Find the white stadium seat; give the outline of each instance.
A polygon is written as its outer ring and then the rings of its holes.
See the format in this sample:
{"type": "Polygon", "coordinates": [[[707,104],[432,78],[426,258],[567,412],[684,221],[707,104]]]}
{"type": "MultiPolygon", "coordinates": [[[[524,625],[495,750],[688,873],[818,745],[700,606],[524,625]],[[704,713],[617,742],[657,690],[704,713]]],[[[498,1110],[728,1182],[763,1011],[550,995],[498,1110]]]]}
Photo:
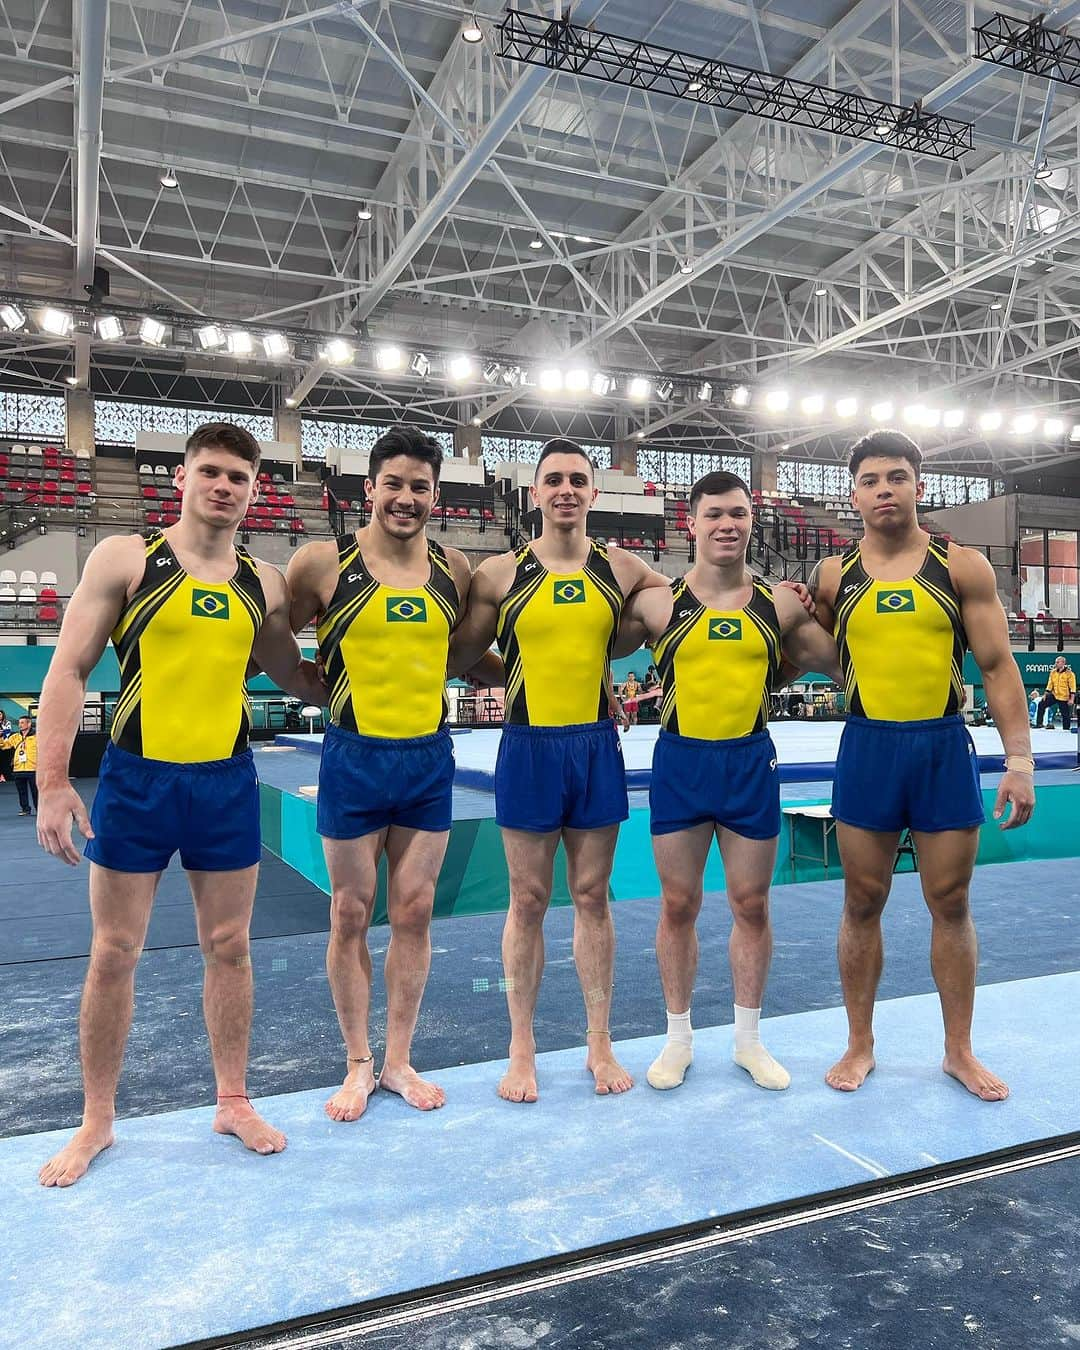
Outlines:
{"type": "Polygon", "coordinates": [[[50,571],[43,571],[39,577],[39,582],[42,587],[49,586],[55,588],[58,583],[57,573],[50,571]]]}
{"type": "Polygon", "coordinates": [[[36,587],[38,581],[37,572],[30,570],[23,570],[19,576],[19,585],[24,588],[29,587],[36,587]]]}
{"type": "Polygon", "coordinates": [[[6,569],[0,572],[0,588],[14,587],[17,582],[17,575],[15,571],[10,569],[6,569]]]}

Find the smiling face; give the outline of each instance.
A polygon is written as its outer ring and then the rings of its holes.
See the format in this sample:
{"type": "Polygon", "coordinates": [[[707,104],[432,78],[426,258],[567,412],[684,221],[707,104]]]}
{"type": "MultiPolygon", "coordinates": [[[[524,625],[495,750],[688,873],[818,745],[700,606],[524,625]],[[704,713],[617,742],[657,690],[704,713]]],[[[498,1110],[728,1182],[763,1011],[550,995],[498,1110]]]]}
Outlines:
{"type": "Polygon", "coordinates": [[[719,494],[703,493],[696,502],[693,515],[688,518],[688,530],[696,541],[698,558],[703,562],[715,566],[742,563],[745,557],[753,522],[751,501],[742,490],[733,489],[719,494]]]}
{"type": "Polygon", "coordinates": [[[867,528],[888,531],[907,529],[916,521],[916,504],[923,497],[923,484],[917,477],[913,466],[906,459],[889,456],[872,456],[866,458],[859,464],[854,477],[851,500],[867,528]]]}
{"type": "Polygon", "coordinates": [[[533,501],[541,512],[546,523],[562,530],[584,525],[588,511],[598,496],[598,490],[594,487],[591,463],[584,455],[562,451],[548,454],[539,466],[536,479],[530,490],[533,501]]]}
{"type": "Polygon", "coordinates": [[[433,468],[430,463],[402,454],[387,459],[379,466],[374,483],[370,478],[365,481],[365,494],[372,507],[373,521],[391,537],[400,540],[411,539],[423,531],[438,500],[438,490],[433,468]]]}
{"type": "Polygon", "coordinates": [[[197,450],[176,469],[175,483],[182,496],[181,515],[213,528],[236,530],[257,495],[257,470],[250,462],[226,449],[213,446],[197,450]]]}

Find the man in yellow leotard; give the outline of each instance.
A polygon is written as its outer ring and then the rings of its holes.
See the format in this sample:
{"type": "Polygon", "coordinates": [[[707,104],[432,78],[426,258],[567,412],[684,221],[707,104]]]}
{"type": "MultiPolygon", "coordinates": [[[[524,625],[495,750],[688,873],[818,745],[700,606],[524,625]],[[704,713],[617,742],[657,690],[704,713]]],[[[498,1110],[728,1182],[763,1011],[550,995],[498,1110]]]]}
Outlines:
{"type": "Polygon", "coordinates": [[[923,895],[932,917],[931,965],[942,1004],[945,1038],[944,1070],[984,1101],[1004,1100],[1006,1084],[976,1059],[970,1045],[978,946],[967,899],[983,816],[977,756],[962,719],[964,655],[969,645],[983,674],[986,697],[1006,751],[994,814],[1006,830],[1026,823],[1035,805],[1027,703],[991,565],[979,552],[933,538],[918,522],[915,505],[922,497],[921,453],[909,436],[886,429],[862,437],[851,450],[852,503],[863,519],[864,536],[845,556],[823,559],[813,584],[818,620],[835,635],[844,673],[849,714],[836,764],[832,807],[845,877],[845,898],[838,948],[849,1027],[848,1049],[825,1077],[831,1087],[855,1091],[874,1068],[872,1010],[883,959],[880,920],[889,893],[899,835],[910,828],[917,850],[923,895]]]}
{"type": "Polygon", "coordinates": [[[437,441],[416,428],[401,424],[381,436],[371,451],[365,490],[372,509],[370,524],[333,542],[312,542],[295,553],[288,570],[295,632],[317,618],[320,655],[325,665],[331,722],[324,741],[320,770],[317,819],[332,888],[328,975],[346,1049],[346,1073],[342,1087],[326,1102],[326,1112],[334,1121],[356,1121],[377,1084],[368,1028],[372,972],[366,937],[374,906],[380,857],[387,856],[390,938],[385,967],[388,1006],[385,1054],[377,1082],[422,1111],[443,1106],[443,1089],[420,1078],[411,1065],[411,1044],[432,955],[429,932],[436,883],[447,845],[452,816],[453,751],[446,721],[445,685],[449,640],[468,594],[471,570],[463,554],[427,539],[426,526],[437,500],[442,454],[437,441]]]}
{"type": "Polygon", "coordinates": [[[616,654],[628,654],[645,641],[651,646],[662,683],[661,728],[654,752],[650,785],[651,833],[663,895],[655,945],[667,1009],[667,1042],[646,1076],[658,1090],[679,1087],[692,1061],[691,1003],[699,954],[695,926],[703,899],[703,873],[714,835],[720,848],[733,924],[729,948],[734,990],[734,1058],[761,1088],[786,1089],[791,1078],[760,1041],[759,1018],[772,950],[768,901],[781,821],[776,749],[767,730],[770,695],[785,656],[796,668],[840,675],[835,643],[808,615],[793,589],[771,587],[751,575],[744,562],[753,522],[750,490],[737,475],[717,471],[694,483],[689,496],[689,529],[698,549],[694,567],[669,588],[638,591],[625,607],[616,654]]]}
{"type": "Polygon", "coordinates": [[[598,1093],[620,1093],[632,1087],[632,1080],[613,1055],[609,1027],[615,944],[608,892],[618,826],[629,814],[625,774],[617,733],[609,715],[610,657],[624,600],[643,586],[666,587],[666,580],[631,553],[588,538],[586,516],[597,496],[591,460],[575,442],[559,437],[543,447],[530,493],[544,520],[540,537],[516,551],[483,561],[474,577],[467,616],[451,649],[451,670],[467,669],[497,636],[506,671],[505,720],[495,775],[496,816],[502,832],[510,880],[510,899],[502,947],[511,1025],[510,1065],[498,1088],[509,1102],[537,1101],[533,1019],[544,963],[543,919],[550,901],[554,856],[561,839],[566,850],[568,882],[575,908],[574,954],[585,1003],[587,1060],[598,1093]]]}
{"type": "Polygon", "coordinates": [[[86,838],[93,936],[79,1022],[85,1101],[82,1125],[68,1145],[40,1170],[44,1185],[71,1186],[112,1141],[115,1095],[132,1014],[134,975],[161,873],[177,850],[188,873],[205,964],[204,1005],[218,1092],[214,1130],[238,1136],[248,1149],[265,1154],[283,1150],[286,1138],[258,1115],[247,1098],[244,1080],[252,1011],[249,932],[260,854],[258,782],[247,742],[251,714],[244,679],[251,660],[279,685],[307,702],[322,701],[322,686],[312,662],[304,662],[288,625],[287,591],[281,573],[235,545],[235,532],[256,495],[260,446],[246,430],[220,421],[200,427],[191,436],[175,479],[183,500],[179,522],[164,531],[106,538],[92,551],[68,608],[42,693],[39,713],[38,838],[47,851],[74,865],[79,860],[70,836],[73,818],[86,838]],[[71,749],[81,718],[87,679],[111,636],[120,664],[121,688],[90,818],[67,776],[71,749]]]}

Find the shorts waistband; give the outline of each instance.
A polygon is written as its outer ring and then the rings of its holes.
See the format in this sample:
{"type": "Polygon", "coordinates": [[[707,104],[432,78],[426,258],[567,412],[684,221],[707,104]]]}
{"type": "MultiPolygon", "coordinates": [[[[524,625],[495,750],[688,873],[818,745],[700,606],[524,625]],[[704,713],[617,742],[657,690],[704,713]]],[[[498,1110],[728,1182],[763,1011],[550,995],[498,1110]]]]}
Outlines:
{"type": "Polygon", "coordinates": [[[577,724],[557,725],[551,726],[520,723],[503,723],[503,734],[508,735],[535,738],[546,738],[573,735],[594,735],[607,734],[614,729],[614,724],[609,718],[599,721],[577,724]]]}
{"type": "Polygon", "coordinates": [[[445,727],[425,735],[406,738],[372,736],[358,733],[332,722],[327,727],[326,736],[357,747],[371,750],[379,748],[411,748],[435,745],[442,741],[450,741],[450,733],[445,727]]]}
{"type": "Polygon", "coordinates": [[[176,762],[159,760],[132,753],[110,740],[106,749],[110,757],[134,766],[139,766],[146,771],[161,773],[178,771],[219,773],[228,771],[240,765],[254,762],[250,747],[239,754],[227,758],[207,761],[176,762]]]}
{"type": "Polygon", "coordinates": [[[659,740],[692,749],[721,748],[752,746],[771,741],[771,737],[765,729],[740,737],[728,738],[700,738],[690,737],[661,728],[659,734],[659,740]]]}
{"type": "Polygon", "coordinates": [[[963,718],[958,713],[944,717],[907,721],[895,721],[868,718],[856,715],[848,717],[846,725],[862,725],[884,730],[900,732],[933,729],[941,729],[957,726],[964,726],[963,718]]]}

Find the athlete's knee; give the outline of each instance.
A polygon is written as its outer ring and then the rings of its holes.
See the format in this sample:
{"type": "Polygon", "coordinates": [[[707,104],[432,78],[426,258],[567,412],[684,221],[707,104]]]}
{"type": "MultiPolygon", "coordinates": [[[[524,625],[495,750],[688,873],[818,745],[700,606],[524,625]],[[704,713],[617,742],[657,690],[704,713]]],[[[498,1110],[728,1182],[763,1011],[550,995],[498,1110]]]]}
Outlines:
{"type": "Polygon", "coordinates": [[[374,890],[354,886],[344,887],[337,886],[333,889],[330,908],[331,932],[339,937],[348,938],[364,937],[370,924],[375,899],[374,890]]]}
{"type": "Polygon", "coordinates": [[[509,908],[515,919],[526,924],[539,925],[543,920],[550,902],[550,893],[544,885],[538,882],[518,883],[511,885],[509,908]]]}
{"type": "Polygon", "coordinates": [[[591,918],[602,919],[609,913],[609,888],[607,882],[599,879],[590,879],[583,882],[578,882],[571,886],[572,897],[576,912],[591,918]]]}
{"type": "Polygon", "coordinates": [[[97,977],[107,979],[122,979],[130,977],[136,967],[142,951],[141,945],[133,935],[115,931],[102,932],[94,932],[91,947],[91,969],[97,977]]]}
{"type": "Polygon", "coordinates": [[[889,893],[889,884],[875,877],[862,877],[855,875],[845,878],[844,913],[845,920],[859,924],[876,922],[883,912],[889,893]]]}
{"type": "Polygon", "coordinates": [[[663,921],[674,927],[689,927],[696,921],[702,905],[703,893],[700,888],[669,887],[663,888],[661,913],[663,921]]]}
{"type": "Polygon", "coordinates": [[[205,965],[209,967],[219,966],[245,969],[250,966],[250,941],[248,925],[242,922],[231,921],[215,924],[206,934],[200,934],[200,945],[205,965]]]}
{"type": "Polygon", "coordinates": [[[422,936],[430,927],[434,898],[434,885],[429,882],[422,885],[411,887],[394,895],[391,900],[388,917],[392,933],[397,933],[422,936]]]}
{"type": "Polygon", "coordinates": [[[768,907],[768,893],[758,890],[729,888],[728,893],[729,902],[735,922],[740,925],[758,931],[763,931],[768,925],[769,920],[768,907]]]}
{"type": "Polygon", "coordinates": [[[924,894],[927,905],[934,919],[949,923],[965,923],[970,915],[968,884],[965,880],[942,886],[935,886],[924,881],[924,894]]]}

